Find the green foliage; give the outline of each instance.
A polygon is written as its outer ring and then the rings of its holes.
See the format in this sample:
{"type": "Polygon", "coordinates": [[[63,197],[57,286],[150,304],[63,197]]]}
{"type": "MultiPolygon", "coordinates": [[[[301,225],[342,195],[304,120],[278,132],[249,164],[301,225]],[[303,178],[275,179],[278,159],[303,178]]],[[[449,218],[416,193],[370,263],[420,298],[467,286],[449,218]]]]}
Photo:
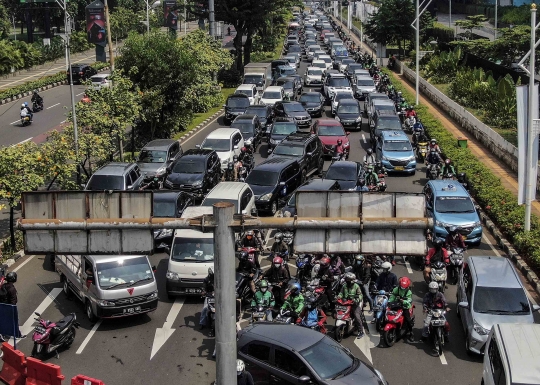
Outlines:
{"type": "Polygon", "coordinates": [[[20,53],[24,62],[24,68],[29,68],[33,66],[41,64],[43,61],[43,56],[42,51],[37,48],[32,44],[28,44],[23,41],[18,40],[11,42],[20,53]]]}
{"type": "Polygon", "coordinates": [[[0,1],[0,39],[5,39],[10,35],[12,26],[7,8],[4,6],[3,1],[0,1]]]}
{"type": "MultiPolygon", "coordinates": [[[[144,27],[140,22],[141,18],[139,14],[132,9],[126,8],[120,6],[110,13],[111,34],[112,40],[118,39],[122,39],[127,37],[130,31],[138,30],[140,26],[144,27]]],[[[146,19],[146,14],[145,16],[141,19],[146,19]]]]}
{"type": "Polygon", "coordinates": [[[530,4],[525,4],[519,7],[510,6],[506,7],[499,7],[499,13],[503,16],[500,16],[500,22],[508,24],[517,25],[530,25],[530,14],[531,16],[530,8],[530,4]]]}
{"type": "Polygon", "coordinates": [[[462,57],[462,49],[459,47],[450,52],[442,52],[438,55],[432,55],[430,60],[425,66],[425,71],[428,82],[429,81],[436,84],[442,84],[450,82],[455,77],[458,70],[460,61],[462,57]]]}
{"type": "MultiPolygon", "coordinates": [[[[540,228],[537,217],[533,216],[531,223],[531,232],[525,234],[523,230],[524,222],[524,207],[517,204],[517,198],[501,184],[501,182],[485,164],[473,154],[469,148],[462,148],[457,146],[456,138],[446,130],[442,123],[433,116],[425,105],[420,105],[415,107],[430,137],[436,137],[445,157],[449,157],[456,164],[458,172],[465,172],[470,180],[472,188],[472,194],[478,203],[488,214],[498,227],[513,244],[522,257],[526,259],[530,266],[538,272],[540,268],[540,228]]],[[[401,91],[408,102],[413,103],[414,95],[405,88],[391,71],[384,69],[391,79],[392,83],[398,91],[401,91]]]]}
{"type": "Polygon", "coordinates": [[[425,41],[429,41],[433,39],[440,43],[446,43],[450,42],[454,40],[454,29],[444,25],[444,24],[438,22],[434,22],[431,28],[427,28],[425,32],[425,37],[426,35],[425,41]]]}
{"type": "Polygon", "coordinates": [[[16,70],[24,67],[24,61],[21,54],[12,43],[7,40],[0,40],[0,73],[9,73],[12,69],[16,70]]]}
{"type": "Polygon", "coordinates": [[[455,25],[464,29],[467,30],[467,34],[471,39],[472,37],[472,33],[473,29],[476,29],[482,26],[485,21],[487,21],[487,18],[483,15],[474,15],[470,16],[466,16],[468,17],[465,19],[455,21],[455,25]]]}
{"type": "Polygon", "coordinates": [[[70,36],[70,47],[72,53],[82,52],[90,49],[96,46],[88,42],[88,38],[86,32],[82,31],[75,31],[70,36]]]}

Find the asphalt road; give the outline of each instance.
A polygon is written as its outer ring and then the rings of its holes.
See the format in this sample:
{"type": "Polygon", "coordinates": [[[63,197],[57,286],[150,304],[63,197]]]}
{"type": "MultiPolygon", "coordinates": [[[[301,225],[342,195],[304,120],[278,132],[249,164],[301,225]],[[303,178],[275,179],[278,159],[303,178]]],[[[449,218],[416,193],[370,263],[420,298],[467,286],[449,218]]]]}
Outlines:
{"type": "MultiPolygon", "coordinates": [[[[49,268],[48,261],[41,256],[28,256],[12,267],[18,269],[19,279],[18,283],[20,324],[28,326],[23,332],[30,332],[33,312],[43,306],[43,316],[54,321],[71,312],[75,312],[81,325],[73,345],[68,351],[60,352],[59,360],[53,357],[46,361],[61,365],[63,373],[68,379],[79,373],[103,380],[107,385],[176,383],[197,384],[210,384],[215,378],[215,362],[211,357],[214,347],[214,339],[208,337],[208,330],[196,330],[203,300],[195,298],[168,300],[165,290],[165,277],[167,266],[167,255],[157,254],[150,257],[151,263],[156,266],[160,300],[158,309],[152,314],[114,320],[104,320],[93,325],[85,318],[83,305],[74,300],[68,300],[60,290],[59,276],[49,268]],[[152,348],[157,329],[162,328],[166,320],[176,330],[151,359],[152,348]]],[[[371,335],[359,340],[349,336],[343,343],[359,358],[370,362],[382,372],[390,384],[445,383],[463,385],[480,383],[482,374],[481,357],[471,357],[465,352],[464,332],[455,314],[456,306],[456,286],[449,285],[446,294],[452,310],[447,316],[452,328],[450,342],[445,348],[444,356],[438,357],[433,355],[430,345],[421,342],[407,343],[401,341],[391,348],[381,347],[379,337],[370,324],[371,335]]],[[[395,273],[399,276],[409,276],[414,283],[413,290],[417,319],[414,332],[418,342],[422,326],[421,300],[427,289],[420,272],[415,264],[406,262],[402,257],[396,257],[395,273]]],[[[420,165],[416,176],[391,176],[386,179],[389,191],[419,192],[426,181],[420,165]]],[[[367,125],[361,132],[351,132],[351,160],[360,161],[368,148],[362,136],[368,140],[367,125]]],[[[221,116],[203,130],[192,136],[183,143],[184,150],[199,144],[209,132],[224,124],[221,116]]],[[[468,251],[468,255],[499,255],[500,251],[490,236],[486,235],[481,245],[468,251]]],[[[32,348],[31,337],[20,342],[19,348],[28,355],[32,348]]],[[[266,155],[266,146],[262,145],[256,158],[257,163],[266,155]]],[[[306,64],[302,63],[299,73],[304,73],[306,64]]],[[[270,261],[263,259],[262,266],[268,266],[270,261]]],[[[328,321],[331,330],[334,322],[330,317],[328,321]]],[[[531,297],[538,302],[534,292],[530,290],[531,297]]],[[[540,322],[537,312],[535,321],[540,322]]]]}

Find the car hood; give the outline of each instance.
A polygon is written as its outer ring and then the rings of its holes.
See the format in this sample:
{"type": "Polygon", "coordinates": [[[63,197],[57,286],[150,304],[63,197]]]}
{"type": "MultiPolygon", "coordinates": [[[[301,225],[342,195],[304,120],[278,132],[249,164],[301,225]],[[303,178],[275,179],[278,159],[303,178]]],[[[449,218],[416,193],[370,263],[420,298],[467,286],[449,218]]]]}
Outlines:
{"type": "Polygon", "coordinates": [[[216,152],[220,159],[220,161],[224,161],[225,160],[227,161],[232,160],[232,151],[222,151],[224,152],[218,151],[220,152],[216,152]]]}
{"type": "Polygon", "coordinates": [[[203,179],[204,175],[202,174],[195,174],[177,173],[173,173],[168,176],[167,179],[173,183],[178,184],[192,184],[203,179]]]}
{"type": "Polygon", "coordinates": [[[320,107],[320,103],[312,102],[303,102],[301,103],[304,108],[313,108],[320,107]]]}
{"type": "Polygon", "coordinates": [[[309,117],[309,114],[307,112],[301,111],[297,111],[299,112],[293,111],[295,112],[289,112],[288,111],[287,116],[296,118],[309,117]]]}
{"type": "Polygon", "coordinates": [[[483,313],[478,313],[474,312],[473,319],[478,323],[485,329],[490,330],[494,324],[505,323],[534,323],[533,317],[531,313],[527,314],[517,315],[502,315],[483,313]]]}
{"type": "Polygon", "coordinates": [[[347,136],[319,136],[319,137],[321,141],[324,145],[337,145],[337,141],[340,139],[341,139],[343,144],[345,144],[349,143],[349,140],[347,136]]]}
{"type": "Polygon", "coordinates": [[[387,157],[388,159],[397,160],[401,160],[405,159],[410,158],[415,155],[414,154],[412,150],[410,151],[393,151],[383,152],[383,155],[387,157]]]}
{"type": "Polygon", "coordinates": [[[246,111],[244,110],[248,107],[232,107],[226,106],[225,108],[227,112],[234,113],[240,113],[242,114],[246,111]]]}
{"type": "Polygon", "coordinates": [[[261,98],[260,101],[263,104],[274,104],[278,101],[281,101],[281,99],[275,99],[265,98],[261,98]]]}
{"type": "Polygon", "coordinates": [[[453,225],[466,227],[471,225],[479,220],[478,214],[475,212],[470,213],[435,213],[436,219],[442,222],[453,225]]]}
{"type": "Polygon", "coordinates": [[[251,189],[252,189],[255,196],[259,196],[264,195],[268,193],[270,193],[274,191],[274,186],[266,186],[254,185],[250,185],[251,189]]]}
{"type": "Polygon", "coordinates": [[[362,362],[360,362],[356,370],[349,374],[343,377],[341,377],[335,380],[327,380],[327,384],[338,385],[355,385],[359,384],[368,385],[384,385],[373,370],[370,369],[367,365],[362,362]]]}
{"type": "Polygon", "coordinates": [[[358,112],[358,114],[350,113],[337,113],[337,116],[342,120],[355,120],[361,116],[358,112]]]}
{"type": "Polygon", "coordinates": [[[137,163],[139,167],[140,171],[142,175],[147,174],[151,175],[155,174],[157,170],[165,164],[165,162],[163,163],[137,163]]]}

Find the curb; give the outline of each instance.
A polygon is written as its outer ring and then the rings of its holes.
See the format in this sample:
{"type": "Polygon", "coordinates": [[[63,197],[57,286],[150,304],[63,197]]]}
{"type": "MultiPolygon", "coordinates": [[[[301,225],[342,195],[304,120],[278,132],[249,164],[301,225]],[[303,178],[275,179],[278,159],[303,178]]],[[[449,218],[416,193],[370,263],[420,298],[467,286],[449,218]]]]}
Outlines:
{"type": "Polygon", "coordinates": [[[21,258],[25,256],[24,250],[20,250],[13,255],[12,258],[7,259],[1,266],[0,264],[0,268],[6,269],[15,263],[21,258]]]}
{"type": "Polygon", "coordinates": [[[178,140],[182,145],[182,142],[186,140],[191,136],[200,130],[204,128],[211,122],[223,114],[224,110],[222,107],[221,109],[208,118],[206,119],[200,124],[179,138],[178,140]]]}

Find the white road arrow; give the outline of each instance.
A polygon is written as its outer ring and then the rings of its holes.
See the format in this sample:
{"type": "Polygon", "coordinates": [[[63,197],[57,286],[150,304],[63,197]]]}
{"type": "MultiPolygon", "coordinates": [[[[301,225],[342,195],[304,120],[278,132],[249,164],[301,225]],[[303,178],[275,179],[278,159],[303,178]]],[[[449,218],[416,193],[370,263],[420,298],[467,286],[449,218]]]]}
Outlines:
{"type": "Polygon", "coordinates": [[[164,324],[162,328],[157,328],[154,339],[150,358],[151,360],[154,356],[165,343],[169,339],[176,329],[172,328],[173,324],[181,309],[184,303],[184,298],[177,297],[171,308],[164,324]]]}
{"type": "Polygon", "coordinates": [[[355,339],[355,345],[359,348],[370,363],[373,364],[372,358],[370,350],[378,345],[380,341],[380,334],[374,329],[376,329],[375,325],[370,323],[373,317],[366,314],[366,319],[370,332],[370,334],[365,333],[364,337],[360,339],[355,339]]]}

